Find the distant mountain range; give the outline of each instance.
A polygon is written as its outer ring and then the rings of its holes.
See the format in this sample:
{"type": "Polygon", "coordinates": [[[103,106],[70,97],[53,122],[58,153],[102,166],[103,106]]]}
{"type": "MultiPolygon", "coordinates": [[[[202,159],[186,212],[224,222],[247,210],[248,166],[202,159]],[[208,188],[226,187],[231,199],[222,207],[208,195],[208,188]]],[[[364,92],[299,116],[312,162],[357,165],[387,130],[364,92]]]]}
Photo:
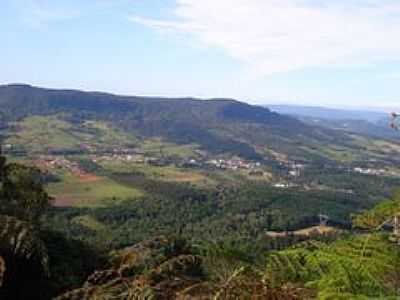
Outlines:
{"type": "MultiPolygon", "coordinates": [[[[231,99],[219,99],[201,100],[189,98],[129,97],[96,92],[87,92],[72,90],[55,90],[39,88],[26,85],[0,85],[0,123],[15,122],[30,116],[38,115],[43,116],[54,115],[68,122],[76,123],[88,120],[101,120],[142,138],[157,137],[179,144],[193,144],[206,151],[215,155],[221,154],[238,155],[245,158],[259,160],[284,156],[293,159],[311,160],[320,159],[334,159],[337,153],[341,155],[348,150],[356,153],[360,147],[359,142],[355,143],[354,138],[340,130],[335,130],[323,124],[302,121],[280,113],[289,114],[290,108],[285,110],[272,107],[277,113],[265,107],[251,105],[231,99]]],[[[376,122],[385,115],[370,113],[367,120],[376,122]]],[[[321,117],[333,116],[329,111],[320,109],[316,116],[321,117]]],[[[339,119],[339,113],[335,112],[336,118],[339,119]]],[[[291,112],[301,110],[297,108],[291,112]]]]}
{"type": "Polygon", "coordinates": [[[354,110],[336,109],[320,107],[288,105],[267,105],[267,107],[273,111],[286,115],[295,117],[304,122],[309,124],[322,126],[333,129],[339,129],[364,134],[375,137],[394,139],[399,140],[399,134],[390,129],[389,124],[390,121],[388,113],[363,110],[354,110]]]}
{"type": "Polygon", "coordinates": [[[388,117],[388,113],[363,110],[353,110],[337,109],[321,107],[313,106],[282,105],[265,105],[270,109],[279,113],[289,115],[294,115],[304,117],[311,117],[330,120],[359,120],[377,123],[384,119],[388,117]]]}

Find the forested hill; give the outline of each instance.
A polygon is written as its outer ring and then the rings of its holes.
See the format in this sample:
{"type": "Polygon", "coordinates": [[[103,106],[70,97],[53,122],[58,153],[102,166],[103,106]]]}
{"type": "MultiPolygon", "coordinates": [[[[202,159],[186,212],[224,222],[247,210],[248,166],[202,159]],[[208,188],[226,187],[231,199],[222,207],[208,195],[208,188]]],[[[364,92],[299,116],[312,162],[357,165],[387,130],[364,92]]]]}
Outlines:
{"type": "Polygon", "coordinates": [[[34,114],[50,114],[62,112],[82,112],[98,114],[99,116],[117,114],[134,114],[137,118],[163,120],[172,119],[194,123],[202,121],[222,121],[233,120],[253,122],[272,125],[281,125],[288,122],[294,125],[300,125],[295,120],[272,112],[266,108],[250,105],[231,99],[210,99],[206,101],[193,98],[172,98],[148,97],[122,96],[97,92],[87,92],[75,90],[56,90],[39,88],[27,85],[0,85],[0,99],[1,111],[6,114],[8,118],[15,120],[19,118],[34,114]]]}
{"type": "Polygon", "coordinates": [[[57,115],[70,122],[79,122],[92,119],[107,121],[124,130],[143,137],[160,137],[172,142],[180,144],[197,144],[204,150],[218,154],[227,153],[251,159],[259,159],[267,157],[276,152],[297,157],[314,159],[318,154],[315,149],[332,144],[348,147],[352,147],[351,140],[347,135],[337,131],[308,125],[288,116],[283,116],[264,107],[254,106],[231,99],[219,99],[201,100],[190,98],[163,98],[118,96],[104,93],[69,90],[54,90],[38,88],[26,85],[6,85],[0,87],[0,121],[7,122],[17,121],[31,115],[57,115]]]}

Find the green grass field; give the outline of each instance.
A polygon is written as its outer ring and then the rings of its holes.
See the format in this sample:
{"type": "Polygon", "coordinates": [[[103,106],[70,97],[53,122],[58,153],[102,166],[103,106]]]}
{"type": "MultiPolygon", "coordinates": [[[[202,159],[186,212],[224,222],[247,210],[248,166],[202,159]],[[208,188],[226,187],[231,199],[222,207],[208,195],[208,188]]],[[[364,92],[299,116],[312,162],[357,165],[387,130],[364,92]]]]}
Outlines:
{"type": "Polygon", "coordinates": [[[18,123],[15,130],[11,132],[11,136],[5,142],[18,147],[22,147],[30,153],[36,153],[45,154],[51,149],[78,149],[80,144],[85,143],[101,147],[107,147],[124,146],[136,144],[138,141],[134,134],[129,134],[115,128],[104,122],[94,121],[88,121],[81,124],[72,124],[66,121],[59,115],[54,115],[50,116],[39,116],[29,117],[18,123]]]}
{"type": "Polygon", "coordinates": [[[55,148],[56,149],[77,147],[80,141],[67,132],[71,129],[71,124],[68,123],[59,119],[55,116],[44,117],[34,116],[26,119],[18,124],[18,130],[5,142],[7,143],[24,147],[27,150],[31,152],[44,152],[51,148],[55,148]]]}
{"type": "Polygon", "coordinates": [[[93,176],[90,180],[85,180],[69,175],[64,175],[62,181],[57,183],[52,183],[47,186],[47,189],[50,195],[55,198],[55,206],[62,206],[87,207],[98,207],[112,205],[125,200],[133,200],[144,195],[142,192],[136,189],[122,185],[106,177],[97,177],[93,176]]]}
{"type": "Polygon", "coordinates": [[[183,158],[194,157],[198,156],[194,151],[199,147],[193,144],[187,145],[178,145],[171,143],[163,141],[160,139],[146,139],[141,145],[141,150],[151,155],[158,157],[162,155],[167,156],[175,156],[183,158]]]}
{"type": "Polygon", "coordinates": [[[201,171],[190,169],[192,170],[178,168],[173,166],[158,167],[149,165],[130,163],[121,162],[117,161],[109,161],[105,162],[102,162],[101,165],[106,171],[118,173],[142,173],[147,179],[164,181],[171,182],[186,182],[191,183],[195,185],[202,186],[212,186],[216,184],[216,182],[201,171]]]}
{"type": "Polygon", "coordinates": [[[107,226],[104,224],[100,222],[92,216],[86,215],[83,215],[75,217],[72,220],[73,223],[81,225],[85,227],[94,231],[103,231],[107,230],[107,226]]]}
{"type": "Polygon", "coordinates": [[[92,143],[100,145],[115,146],[124,146],[128,145],[137,144],[138,140],[133,133],[126,133],[119,129],[113,127],[109,124],[104,122],[96,121],[86,121],[83,127],[78,131],[74,131],[74,134],[81,134],[87,130],[91,133],[87,135],[86,142],[92,143]]]}

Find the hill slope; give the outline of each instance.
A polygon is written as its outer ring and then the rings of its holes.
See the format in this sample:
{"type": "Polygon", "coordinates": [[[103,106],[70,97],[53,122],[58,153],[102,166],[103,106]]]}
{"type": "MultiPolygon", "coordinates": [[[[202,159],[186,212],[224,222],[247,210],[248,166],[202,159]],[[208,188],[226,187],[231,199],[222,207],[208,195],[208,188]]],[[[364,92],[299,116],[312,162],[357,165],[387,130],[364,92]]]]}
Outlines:
{"type": "Polygon", "coordinates": [[[295,119],[274,113],[265,108],[253,106],[230,99],[215,99],[204,101],[193,99],[170,99],[142,97],[127,97],[101,93],[97,93],[68,90],[51,90],[22,85],[0,86],[0,116],[3,121],[16,121],[32,115],[51,115],[63,113],[69,121],[78,122],[88,119],[94,119],[108,121],[127,131],[133,131],[145,137],[161,137],[180,144],[197,143],[204,149],[216,153],[223,153],[228,152],[250,158],[260,158],[265,155],[263,148],[269,145],[279,144],[290,150],[292,143],[300,142],[306,134],[309,139],[329,140],[329,136],[317,131],[295,119]]]}
{"type": "Polygon", "coordinates": [[[259,106],[254,106],[231,99],[219,99],[201,100],[190,98],[172,98],[130,97],[94,92],[86,92],[71,90],[54,90],[38,88],[26,85],[0,85],[0,123],[20,121],[30,116],[56,116],[64,122],[77,124],[92,120],[107,122],[126,133],[131,133],[140,138],[157,137],[178,144],[196,144],[203,150],[213,154],[221,154],[238,155],[244,158],[261,160],[282,157],[309,161],[321,159],[335,160],[344,152],[357,156],[360,149],[359,140],[344,132],[307,124],[289,116],[284,116],[259,106]]]}

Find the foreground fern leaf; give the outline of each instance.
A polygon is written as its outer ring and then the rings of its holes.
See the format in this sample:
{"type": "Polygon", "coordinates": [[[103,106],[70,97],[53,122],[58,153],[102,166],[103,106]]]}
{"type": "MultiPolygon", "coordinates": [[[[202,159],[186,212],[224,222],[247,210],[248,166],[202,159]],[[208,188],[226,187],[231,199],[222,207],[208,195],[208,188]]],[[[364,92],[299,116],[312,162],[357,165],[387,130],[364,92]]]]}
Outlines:
{"type": "MultiPolygon", "coordinates": [[[[303,248],[294,248],[270,254],[267,259],[267,269],[265,275],[267,281],[278,286],[288,282],[303,284],[307,287],[320,291],[319,299],[341,299],[341,295],[350,295],[362,297],[381,297],[398,296],[396,289],[398,282],[398,276],[397,271],[400,266],[400,249],[396,246],[389,242],[386,235],[372,234],[371,235],[357,236],[341,240],[331,244],[322,245],[318,248],[307,249],[303,248]]],[[[344,299],[354,299],[348,296],[344,299]]]]}
{"type": "Polygon", "coordinates": [[[48,259],[46,247],[37,235],[34,229],[29,223],[21,221],[13,217],[5,216],[0,216],[0,287],[0,299],[27,299],[27,294],[31,300],[35,295],[41,291],[40,287],[44,279],[49,276],[48,259]]]}
{"type": "Polygon", "coordinates": [[[1,288],[3,284],[4,276],[6,269],[5,263],[4,259],[0,256],[0,288],[1,288]]]}

